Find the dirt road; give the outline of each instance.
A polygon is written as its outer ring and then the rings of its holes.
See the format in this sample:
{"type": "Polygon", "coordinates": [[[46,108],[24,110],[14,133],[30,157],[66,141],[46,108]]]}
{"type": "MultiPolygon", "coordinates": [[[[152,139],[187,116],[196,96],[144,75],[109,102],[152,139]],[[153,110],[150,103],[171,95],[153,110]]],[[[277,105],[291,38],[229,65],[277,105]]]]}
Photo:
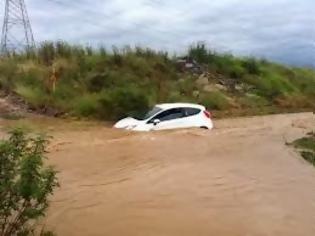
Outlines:
{"type": "Polygon", "coordinates": [[[128,133],[107,128],[97,124],[90,125],[57,123],[52,122],[47,125],[55,138],[50,148],[49,162],[58,168],[61,187],[54,196],[48,216],[45,221],[47,228],[54,230],[59,235],[186,235],[261,236],[265,235],[272,236],[311,236],[315,235],[315,169],[299,157],[295,151],[285,145],[286,141],[290,141],[315,128],[315,118],[311,113],[220,120],[216,122],[216,129],[210,132],[202,130],[183,130],[155,133],[128,133]]]}

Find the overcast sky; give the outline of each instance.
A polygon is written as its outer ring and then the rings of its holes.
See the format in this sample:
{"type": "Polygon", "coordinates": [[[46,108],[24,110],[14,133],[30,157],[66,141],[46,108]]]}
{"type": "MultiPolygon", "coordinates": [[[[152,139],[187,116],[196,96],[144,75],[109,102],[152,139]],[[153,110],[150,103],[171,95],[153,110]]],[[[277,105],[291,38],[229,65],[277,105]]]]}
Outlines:
{"type": "MultiPolygon", "coordinates": [[[[26,2],[36,41],[53,40],[59,39],[77,43],[96,45],[104,44],[110,48],[113,45],[141,45],[174,52],[181,53],[193,42],[204,41],[213,49],[220,52],[228,52],[238,55],[263,57],[273,60],[290,64],[306,66],[315,66],[315,0],[131,0],[25,0],[26,2]]],[[[3,12],[3,0],[1,4],[1,17],[3,12]]]]}

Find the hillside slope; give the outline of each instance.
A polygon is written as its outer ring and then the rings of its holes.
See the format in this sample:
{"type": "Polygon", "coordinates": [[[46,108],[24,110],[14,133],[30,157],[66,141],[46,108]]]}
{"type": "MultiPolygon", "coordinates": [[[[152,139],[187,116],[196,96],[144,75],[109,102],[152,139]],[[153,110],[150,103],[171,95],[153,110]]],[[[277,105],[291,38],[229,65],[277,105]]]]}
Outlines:
{"type": "Polygon", "coordinates": [[[0,89],[6,93],[13,93],[23,98],[33,110],[44,111],[53,110],[55,114],[67,114],[77,116],[113,120],[129,115],[140,115],[149,107],[160,102],[192,102],[204,104],[218,116],[275,113],[285,111],[315,111],[315,70],[299,68],[291,68],[263,60],[259,60],[252,58],[237,58],[230,55],[222,55],[214,53],[201,44],[193,45],[187,52],[188,57],[197,62],[199,67],[198,71],[187,69],[180,67],[176,58],[172,58],[163,52],[158,52],[148,49],[126,47],[122,49],[113,48],[112,52],[108,52],[105,48],[93,49],[88,47],[74,46],[62,42],[52,43],[47,42],[43,44],[33,53],[14,55],[0,60],[0,89]]]}

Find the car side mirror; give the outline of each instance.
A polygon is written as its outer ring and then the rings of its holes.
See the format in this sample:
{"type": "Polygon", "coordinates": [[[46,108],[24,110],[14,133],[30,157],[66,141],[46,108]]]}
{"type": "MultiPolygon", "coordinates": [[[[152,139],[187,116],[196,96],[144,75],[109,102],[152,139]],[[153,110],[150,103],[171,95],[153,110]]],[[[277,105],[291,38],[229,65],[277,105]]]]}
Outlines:
{"type": "Polygon", "coordinates": [[[157,125],[161,122],[159,119],[158,119],[154,119],[153,123],[155,127],[157,125]]]}

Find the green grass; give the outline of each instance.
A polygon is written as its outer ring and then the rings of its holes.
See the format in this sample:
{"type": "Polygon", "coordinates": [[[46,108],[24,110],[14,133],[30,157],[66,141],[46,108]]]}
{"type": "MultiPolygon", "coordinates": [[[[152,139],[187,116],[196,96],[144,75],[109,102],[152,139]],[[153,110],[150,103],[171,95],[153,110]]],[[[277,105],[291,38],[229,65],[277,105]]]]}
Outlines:
{"type": "Polygon", "coordinates": [[[201,96],[200,103],[201,103],[207,107],[208,109],[215,110],[225,110],[229,108],[230,106],[230,104],[228,100],[226,95],[221,92],[217,91],[213,92],[210,92],[206,93],[201,96]]]}
{"type": "Polygon", "coordinates": [[[308,136],[295,141],[294,143],[293,143],[295,147],[300,149],[304,149],[315,152],[315,134],[313,133],[314,134],[309,134],[308,136]]]}
{"type": "Polygon", "coordinates": [[[28,54],[16,54],[0,60],[0,90],[15,93],[29,103],[32,108],[39,109],[48,107],[74,116],[113,120],[128,115],[140,115],[149,107],[157,103],[170,102],[186,102],[201,103],[213,111],[231,115],[236,114],[247,115],[282,112],[287,111],[315,111],[315,71],[310,69],[288,67],[266,61],[253,58],[238,58],[228,54],[218,54],[208,49],[202,44],[197,44],[188,49],[187,54],[197,60],[210,75],[209,81],[213,85],[222,81],[243,88],[238,91],[227,85],[226,90],[215,89],[209,92],[205,91],[203,86],[196,83],[199,75],[187,72],[183,73],[179,71],[174,58],[169,57],[167,53],[139,47],[133,48],[127,47],[119,49],[107,50],[103,47],[97,48],[84,47],[60,42],[46,42],[39,46],[36,51],[28,54]],[[55,92],[52,91],[49,79],[54,67],[58,80],[55,92]]]}
{"type": "Polygon", "coordinates": [[[302,151],[301,154],[304,159],[310,163],[315,166],[315,154],[314,152],[306,151],[302,151]]]}
{"type": "Polygon", "coordinates": [[[23,118],[25,118],[21,115],[16,113],[6,113],[4,114],[0,114],[0,117],[7,120],[19,120],[23,118]]]}
{"type": "Polygon", "coordinates": [[[298,149],[305,160],[309,162],[315,166],[315,133],[310,133],[308,136],[297,140],[293,142],[294,147],[298,149]]]}
{"type": "Polygon", "coordinates": [[[16,85],[16,87],[14,91],[20,96],[24,98],[29,104],[35,108],[39,108],[43,106],[48,105],[49,103],[50,98],[49,95],[44,92],[44,91],[37,87],[32,87],[21,85],[16,85]]]}
{"type": "Polygon", "coordinates": [[[73,110],[73,114],[77,116],[88,117],[95,117],[96,114],[98,109],[98,103],[99,95],[97,94],[86,94],[88,95],[84,95],[75,99],[74,100],[71,105],[73,110]]]}

